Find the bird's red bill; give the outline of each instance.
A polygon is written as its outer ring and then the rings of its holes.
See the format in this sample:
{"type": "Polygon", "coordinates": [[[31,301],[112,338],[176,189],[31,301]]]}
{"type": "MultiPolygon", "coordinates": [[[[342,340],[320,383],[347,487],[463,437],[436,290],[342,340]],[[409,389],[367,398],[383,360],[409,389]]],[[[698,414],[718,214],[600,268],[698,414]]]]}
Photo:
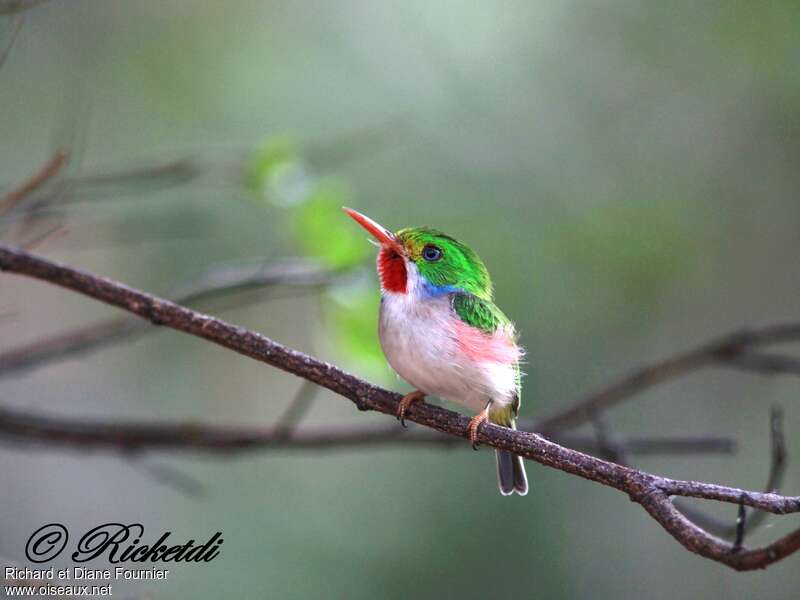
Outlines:
{"type": "Polygon", "coordinates": [[[344,207],[342,210],[357,222],[373,236],[378,241],[383,245],[391,248],[400,254],[403,250],[397,242],[393,233],[368,217],[350,208],[344,207]]]}

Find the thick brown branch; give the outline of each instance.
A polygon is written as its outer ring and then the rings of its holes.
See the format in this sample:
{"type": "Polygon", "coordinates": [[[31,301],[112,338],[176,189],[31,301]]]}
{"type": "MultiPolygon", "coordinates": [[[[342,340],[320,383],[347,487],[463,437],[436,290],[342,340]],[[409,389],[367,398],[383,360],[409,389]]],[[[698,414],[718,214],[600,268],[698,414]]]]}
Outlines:
{"type": "MultiPolygon", "coordinates": [[[[707,533],[686,519],[670,502],[669,496],[695,497],[745,505],[777,514],[800,512],[800,498],[755,492],[706,483],[669,479],[611,463],[556,444],[536,434],[484,423],[477,434],[480,443],[511,452],[545,465],[622,491],[639,504],[667,531],[686,548],[700,555],[741,570],[763,568],[800,549],[800,529],[770,545],[756,549],[737,548],[707,533]]],[[[115,281],[65,266],[10,246],[0,243],[0,269],[45,281],[124,309],[154,323],[193,335],[311,381],[351,400],[362,410],[372,410],[394,416],[401,396],[377,387],[341,370],[251,331],[150,295],[115,281]]],[[[469,420],[465,416],[425,403],[414,403],[407,413],[406,419],[458,437],[465,437],[469,420]]],[[[770,339],[797,333],[799,325],[769,335],[770,339]]],[[[763,330],[739,335],[752,343],[752,338],[767,335],[763,330]]]]}
{"type": "MultiPolygon", "coordinates": [[[[192,304],[241,292],[280,285],[317,288],[331,283],[341,276],[310,261],[298,260],[287,261],[234,263],[213,266],[190,282],[177,288],[169,295],[181,304],[192,304]]],[[[149,324],[134,317],[111,318],[99,323],[81,326],[65,332],[49,336],[0,352],[0,378],[17,374],[61,360],[65,360],[86,353],[141,335],[155,331],[149,324]]]]}

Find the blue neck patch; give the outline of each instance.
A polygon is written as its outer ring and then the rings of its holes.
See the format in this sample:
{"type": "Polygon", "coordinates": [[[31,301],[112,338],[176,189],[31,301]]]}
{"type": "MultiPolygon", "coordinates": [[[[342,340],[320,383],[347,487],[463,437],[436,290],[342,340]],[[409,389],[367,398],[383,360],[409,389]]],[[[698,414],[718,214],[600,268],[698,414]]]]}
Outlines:
{"type": "Polygon", "coordinates": [[[424,276],[420,276],[422,284],[421,289],[421,296],[425,298],[434,298],[443,296],[452,293],[461,291],[461,288],[453,285],[446,285],[438,286],[429,282],[424,276]]]}

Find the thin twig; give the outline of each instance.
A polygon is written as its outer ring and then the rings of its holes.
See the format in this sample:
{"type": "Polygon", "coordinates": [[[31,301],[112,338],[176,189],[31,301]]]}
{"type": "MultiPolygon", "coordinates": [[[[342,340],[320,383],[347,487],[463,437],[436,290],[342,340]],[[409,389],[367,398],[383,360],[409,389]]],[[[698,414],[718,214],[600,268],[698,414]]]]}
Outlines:
{"type": "Polygon", "coordinates": [[[0,53],[0,69],[4,65],[15,43],[24,22],[24,15],[18,15],[14,20],[9,40],[4,49],[0,53]]]}
{"type": "Polygon", "coordinates": [[[144,473],[158,483],[166,486],[180,493],[185,496],[196,499],[202,497],[205,493],[205,487],[203,482],[189,475],[182,470],[164,463],[151,461],[145,456],[132,456],[133,464],[143,470],[144,473]]]}
{"type": "Polygon", "coordinates": [[[65,233],[67,232],[63,225],[59,224],[51,226],[49,229],[46,229],[34,236],[30,237],[18,245],[26,250],[31,250],[45,242],[65,233]]]}
{"type": "MultiPolygon", "coordinates": [[[[768,513],[756,510],[752,517],[748,517],[746,508],[740,505],[738,518],[734,524],[714,518],[684,502],[682,498],[676,498],[673,503],[680,512],[694,523],[710,533],[728,539],[735,537],[734,549],[741,548],[745,534],[760,526],[766,519],[768,513]]],[[[772,407],[770,420],[771,458],[766,492],[777,492],[784,474],[786,454],[782,429],[782,414],[777,407],[772,407]]],[[[601,415],[593,415],[591,421],[598,447],[596,455],[621,465],[629,465],[626,448],[615,442],[612,438],[608,427],[601,415]]]]}
{"type": "Polygon", "coordinates": [[[0,0],[0,15],[8,15],[25,11],[45,2],[49,0],[0,0]]]}
{"type": "MultiPolygon", "coordinates": [[[[78,174],[64,179],[64,185],[82,192],[61,199],[57,208],[52,207],[52,199],[45,198],[43,202],[26,215],[6,217],[1,223],[11,223],[24,218],[43,218],[62,215],[65,205],[70,205],[117,199],[123,194],[136,194],[186,183],[224,165],[226,174],[222,179],[239,185],[245,171],[253,158],[254,149],[250,147],[228,147],[223,148],[209,148],[178,157],[171,157],[138,167],[78,174]],[[94,197],[97,191],[90,188],[99,187],[101,192],[106,192],[109,186],[117,187],[116,194],[103,193],[94,197]]],[[[328,170],[362,157],[373,156],[377,152],[388,147],[390,139],[394,144],[403,134],[404,118],[395,118],[380,125],[368,127],[340,134],[331,138],[312,140],[302,145],[303,153],[297,157],[299,161],[307,162],[313,169],[328,170]]]]}
{"type": "Polygon", "coordinates": [[[590,422],[593,414],[598,414],[622,402],[647,389],[664,382],[710,366],[725,366],[769,375],[778,373],[795,374],[800,373],[799,362],[789,357],[781,357],[751,353],[752,349],[767,344],[800,340],[800,323],[791,322],[737,331],[688,351],[642,367],[607,386],[580,398],[539,421],[540,430],[550,432],[590,422]]]}
{"type": "MultiPolygon", "coordinates": [[[[800,549],[800,528],[766,546],[734,550],[732,545],[709,534],[684,516],[670,501],[670,496],[683,496],[744,505],[777,514],[800,513],[800,498],[746,490],[707,483],[670,479],[608,462],[558,445],[539,435],[486,423],[479,428],[477,439],[479,443],[510,452],[552,468],[619,490],[636,502],[672,536],[688,550],[737,570],[748,570],[767,567],[800,549]]],[[[106,278],[60,264],[5,244],[0,244],[0,270],[39,279],[123,309],[159,325],[190,334],[313,382],[351,400],[360,410],[371,410],[395,416],[402,396],[368,383],[331,365],[283,345],[255,332],[189,309],[106,278]]],[[[467,437],[468,417],[425,403],[414,403],[406,413],[406,419],[460,438],[467,437]]],[[[800,330],[800,325],[781,327],[782,335],[800,330]]]]}
{"type": "MultiPolygon", "coordinates": [[[[694,522],[715,535],[728,539],[734,538],[738,539],[748,533],[761,526],[768,519],[768,513],[763,511],[755,511],[743,519],[738,517],[735,523],[719,520],[677,499],[673,502],[680,511],[694,522]]],[[[770,411],[770,464],[767,477],[767,481],[763,489],[767,492],[778,492],[782,485],[787,465],[787,455],[785,437],[783,430],[783,413],[780,407],[774,405],[770,411]]]]}
{"type": "Polygon", "coordinates": [[[0,200],[0,215],[10,211],[37,189],[56,176],[66,162],[66,154],[62,151],[57,151],[42,167],[25,181],[18,186],[7,192],[0,200]]]}
{"type": "Polygon", "coordinates": [[[184,157],[141,167],[115,171],[91,173],[68,178],[67,182],[73,185],[96,186],[138,186],[142,184],[159,187],[178,185],[183,184],[199,176],[201,172],[201,168],[197,161],[189,157],[184,157]]]}
{"type": "Polygon", "coordinates": [[[591,420],[592,425],[598,446],[598,456],[621,465],[627,465],[627,461],[624,450],[612,439],[607,425],[601,414],[593,414],[591,420]]]}
{"type": "Polygon", "coordinates": [[[747,512],[743,500],[743,496],[740,500],[735,527],[735,531],[736,535],[733,543],[732,552],[738,552],[743,547],[747,518],[747,512]]]}
{"type": "Polygon", "coordinates": [[[279,417],[274,428],[274,433],[276,437],[283,438],[289,438],[310,409],[320,387],[310,381],[304,380],[301,384],[291,402],[287,407],[283,414],[279,417]]]}
{"type": "Polygon", "coordinates": [[[743,370],[765,375],[776,374],[789,374],[800,375],[800,360],[790,356],[762,353],[747,352],[738,356],[733,356],[725,359],[727,365],[743,370]]]}

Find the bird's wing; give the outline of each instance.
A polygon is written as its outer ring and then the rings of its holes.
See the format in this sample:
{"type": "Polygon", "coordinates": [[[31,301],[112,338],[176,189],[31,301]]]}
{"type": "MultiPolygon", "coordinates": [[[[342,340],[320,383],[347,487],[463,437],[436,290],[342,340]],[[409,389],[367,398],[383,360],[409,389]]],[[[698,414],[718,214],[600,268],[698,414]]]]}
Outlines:
{"type": "Polygon", "coordinates": [[[473,335],[465,336],[468,340],[465,348],[479,356],[485,354],[487,358],[492,358],[501,362],[513,363],[516,371],[516,396],[512,405],[515,414],[519,411],[521,390],[521,375],[519,367],[519,361],[521,350],[517,344],[516,334],[512,323],[493,302],[468,293],[459,292],[452,296],[451,304],[453,312],[458,319],[474,331],[483,334],[478,336],[486,341],[480,343],[473,335]]]}
{"type": "Polygon", "coordinates": [[[482,299],[470,293],[460,292],[454,294],[452,298],[452,309],[462,322],[490,335],[494,334],[500,326],[510,325],[510,321],[492,301],[482,299]]]}

